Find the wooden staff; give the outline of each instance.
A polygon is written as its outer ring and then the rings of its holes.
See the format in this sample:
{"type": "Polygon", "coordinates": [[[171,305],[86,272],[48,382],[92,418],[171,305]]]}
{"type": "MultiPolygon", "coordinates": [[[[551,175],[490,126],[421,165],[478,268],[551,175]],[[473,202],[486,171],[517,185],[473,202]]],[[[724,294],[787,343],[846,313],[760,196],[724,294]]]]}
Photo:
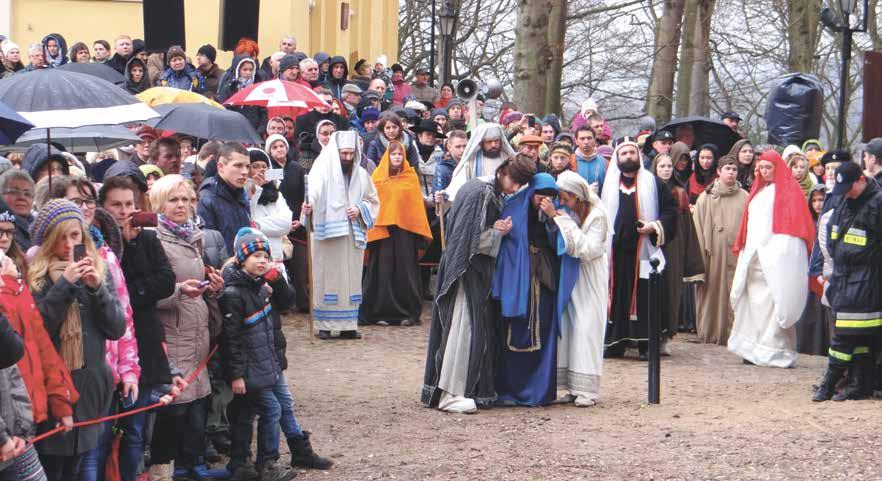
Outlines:
{"type": "MultiPolygon", "coordinates": [[[[307,266],[308,268],[308,282],[306,283],[308,292],[308,311],[309,315],[308,326],[308,335],[311,339],[315,334],[313,316],[313,308],[312,304],[314,284],[311,251],[311,236],[310,232],[311,222],[311,216],[301,216],[305,221],[304,227],[306,234],[307,266]]],[[[305,203],[309,204],[308,189],[308,175],[304,175],[304,195],[305,203]]]]}
{"type": "Polygon", "coordinates": [[[436,215],[439,219],[440,225],[441,247],[443,253],[446,247],[446,239],[445,228],[444,215],[443,202],[436,202],[436,215]]]}

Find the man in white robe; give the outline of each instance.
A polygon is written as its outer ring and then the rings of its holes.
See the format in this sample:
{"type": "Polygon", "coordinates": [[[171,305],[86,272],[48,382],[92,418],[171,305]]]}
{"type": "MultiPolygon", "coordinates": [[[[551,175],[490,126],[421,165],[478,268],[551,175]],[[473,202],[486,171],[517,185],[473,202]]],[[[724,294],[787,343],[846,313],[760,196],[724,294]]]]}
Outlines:
{"type": "Polygon", "coordinates": [[[743,358],[746,364],[786,368],[794,366],[797,358],[795,325],[804,310],[808,291],[808,247],[814,235],[814,228],[807,204],[798,184],[781,158],[774,150],[768,150],[761,155],[757,164],[757,175],[742,221],[741,231],[733,249],[739,254],[730,297],[736,318],[728,342],[728,350],[743,358]]]}
{"type": "Polygon", "coordinates": [[[342,339],[358,339],[362,335],[357,331],[358,309],[362,299],[362,271],[367,230],[371,228],[379,211],[379,198],[368,173],[360,164],[361,153],[358,142],[358,134],[353,131],[340,131],[332,134],[328,144],[317,158],[308,176],[306,199],[302,209],[302,224],[309,216],[311,236],[312,278],[311,300],[313,321],[320,339],[330,339],[332,331],[339,331],[342,339]]]}
{"type": "Polygon", "coordinates": [[[436,202],[440,202],[446,196],[447,200],[452,203],[458,191],[467,181],[477,177],[493,176],[499,166],[506,160],[515,156],[516,154],[507,139],[501,125],[494,123],[486,123],[478,126],[472,134],[467,144],[462,157],[453,172],[450,183],[445,190],[436,192],[436,202]]]}
{"type": "Polygon", "coordinates": [[[557,309],[564,308],[560,320],[560,336],[557,359],[557,389],[567,391],[564,401],[573,402],[579,407],[593,406],[599,398],[599,387],[602,369],[609,294],[609,266],[606,258],[608,238],[612,229],[609,218],[601,201],[592,188],[580,175],[570,171],[563,171],[557,178],[560,203],[569,209],[570,214],[559,211],[554,220],[560,231],[565,247],[561,270],[562,282],[560,287],[557,309]],[[578,264],[578,272],[570,273],[567,257],[573,258],[578,264]],[[578,275],[570,291],[569,285],[572,274],[578,275]]]}

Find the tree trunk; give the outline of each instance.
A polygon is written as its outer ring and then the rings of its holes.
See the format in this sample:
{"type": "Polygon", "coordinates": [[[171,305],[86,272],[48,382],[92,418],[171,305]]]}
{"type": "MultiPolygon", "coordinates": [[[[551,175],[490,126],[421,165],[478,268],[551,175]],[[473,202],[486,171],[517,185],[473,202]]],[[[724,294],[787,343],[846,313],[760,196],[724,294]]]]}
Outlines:
{"type": "Polygon", "coordinates": [[[647,114],[656,119],[656,124],[660,126],[670,121],[672,115],[674,83],[677,64],[677,52],[679,45],[685,0],[664,0],[663,11],[656,28],[656,47],[647,99],[646,110],[647,114]]]}
{"type": "Polygon", "coordinates": [[[868,31],[872,44],[873,51],[882,51],[882,37],[880,34],[877,13],[879,5],[879,0],[870,0],[868,8],[868,31]]]}
{"type": "Polygon", "coordinates": [[[546,91],[544,108],[540,113],[561,115],[561,98],[560,94],[562,82],[563,58],[565,47],[565,39],[567,16],[567,8],[568,0],[552,0],[553,5],[551,9],[547,35],[551,58],[546,73],[546,91]]]}
{"type": "Polygon", "coordinates": [[[819,14],[821,7],[821,0],[787,0],[788,20],[788,40],[789,44],[788,59],[788,68],[790,72],[799,72],[808,73],[812,72],[812,66],[819,35],[819,14]]]}
{"type": "Polygon", "coordinates": [[[693,49],[694,53],[689,106],[690,115],[708,116],[710,112],[709,83],[709,72],[711,67],[710,56],[710,44],[709,46],[711,20],[716,0],[700,0],[693,39],[693,49]]]}
{"type": "Polygon", "coordinates": [[[548,41],[549,17],[554,2],[550,0],[520,0],[518,8],[514,54],[514,100],[521,112],[540,113],[544,110],[548,85],[546,70],[551,60],[551,48],[548,41]]]}
{"type": "Polygon", "coordinates": [[[696,25],[698,5],[700,0],[686,0],[685,15],[683,20],[681,37],[679,70],[677,80],[676,115],[680,117],[689,115],[690,99],[692,75],[694,61],[693,41],[696,25]]]}

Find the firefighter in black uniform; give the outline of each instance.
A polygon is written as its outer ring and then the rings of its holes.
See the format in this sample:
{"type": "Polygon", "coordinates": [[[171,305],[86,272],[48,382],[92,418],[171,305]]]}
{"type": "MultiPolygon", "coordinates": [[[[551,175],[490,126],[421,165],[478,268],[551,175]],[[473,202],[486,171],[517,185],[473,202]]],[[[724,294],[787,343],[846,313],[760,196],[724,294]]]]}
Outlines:
{"type": "Polygon", "coordinates": [[[832,193],[844,197],[835,207],[828,224],[827,248],[833,261],[833,272],[829,281],[827,293],[835,318],[834,332],[829,349],[828,368],[821,384],[813,396],[813,401],[863,399],[872,396],[874,380],[874,357],[877,352],[879,334],[882,330],[882,246],[882,188],[870,177],[865,176],[860,166],[853,162],[845,162],[836,169],[836,183],[832,193]],[[850,372],[849,383],[842,391],[834,395],[835,387],[847,368],[850,372]]]}

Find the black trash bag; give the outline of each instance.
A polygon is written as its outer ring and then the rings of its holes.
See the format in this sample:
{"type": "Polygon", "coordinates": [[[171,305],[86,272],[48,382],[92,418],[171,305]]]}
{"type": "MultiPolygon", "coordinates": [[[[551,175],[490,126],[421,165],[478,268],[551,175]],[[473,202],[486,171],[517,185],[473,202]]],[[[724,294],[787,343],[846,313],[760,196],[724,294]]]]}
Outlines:
{"type": "Polygon", "coordinates": [[[768,143],[775,145],[784,146],[792,144],[801,146],[805,140],[819,138],[823,105],[823,91],[822,86],[818,78],[812,75],[800,73],[786,75],[779,79],[771,91],[767,105],[765,116],[768,129],[768,143]]]}

